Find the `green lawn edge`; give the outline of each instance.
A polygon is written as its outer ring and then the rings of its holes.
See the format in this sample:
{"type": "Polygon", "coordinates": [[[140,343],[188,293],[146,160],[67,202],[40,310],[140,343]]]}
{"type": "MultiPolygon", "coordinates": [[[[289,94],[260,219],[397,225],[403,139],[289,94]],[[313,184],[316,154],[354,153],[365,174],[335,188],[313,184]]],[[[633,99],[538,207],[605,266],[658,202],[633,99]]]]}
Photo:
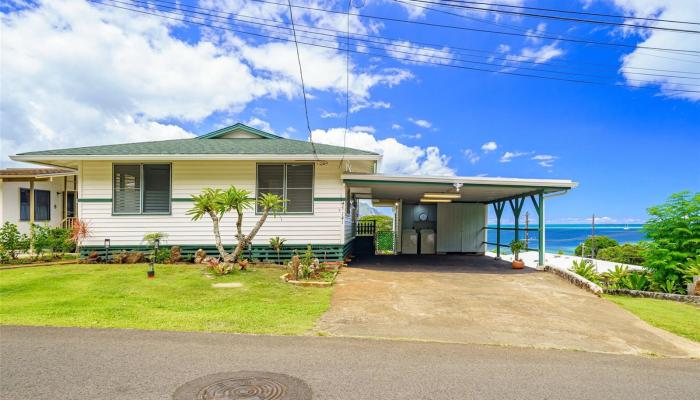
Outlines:
{"type": "Polygon", "coordinates": [[[151,280],[146,278],[147,264],[128,265],[71,264],[67,265],[0,270],[0,325],[60,326],[69,327],[221,332],[253,334],[298,335],[309,333],[330,305],[331,288],[299,287],[282,282],[279,277],[282,271],[278,268],[257,267],[250,271],[237,271],[230,275],[206,277],[201,266],[189,265],[156,265],[156,278],[151,280]],[[221,282],[241,282],[241,288],[212,288],[211,284],[221,282]]]}
{"type": "Polygon", "coordinates": [[[634,314],[638,317],[651,325],[668,331],[696,342],[700,342],[700,306],[668,300],[612,295],[604,295],[605,298],[611,301],[634,314]]]}

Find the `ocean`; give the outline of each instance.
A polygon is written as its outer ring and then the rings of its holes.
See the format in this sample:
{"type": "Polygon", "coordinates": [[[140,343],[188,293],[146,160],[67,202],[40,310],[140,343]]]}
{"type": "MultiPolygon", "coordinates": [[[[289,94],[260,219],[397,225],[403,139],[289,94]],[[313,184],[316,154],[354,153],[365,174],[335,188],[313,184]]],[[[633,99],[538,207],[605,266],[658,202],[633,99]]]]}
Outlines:
{"type": "MultiPolygon", "coordinates": [[[[592,234],[592,229],[590,224],[547,224],[545,235],[545,248],[548,253],[556,253],[560,251],[566,254],[573,254],[576,247],[592,234]]],[[[631,224],[627,225],[613,224],[596,224],[595,231],[596,235],[608,236],[616,240],[621,244],[628,243],[635,243],[646,239],[641,224],[631,224]]],[[[508,244],[514,239],[514,233],[512,230],[501,230],[501,243],[508,244]]],[[[496,242],[496,229],[495,225],[489,225],[487,233],[487,242],[496,242]]],[[[538,231],[531,231],[529,234],[529,245],[535,249],[537,246],[538,231]]],[[[495,245],[488,245],[488,251],[495,251],[495,245]]],[[[521,239],[525,240],[525,233],[521,231],[520,234],[521,239]]],[[[503,228],[513,228],[513,225],[502,225],[503,228]]],[[[537,225],[530,225],[530,228],[537,228],[537,225]]],[[[525,227],[521,224],[520,228],[525,227]]]]}

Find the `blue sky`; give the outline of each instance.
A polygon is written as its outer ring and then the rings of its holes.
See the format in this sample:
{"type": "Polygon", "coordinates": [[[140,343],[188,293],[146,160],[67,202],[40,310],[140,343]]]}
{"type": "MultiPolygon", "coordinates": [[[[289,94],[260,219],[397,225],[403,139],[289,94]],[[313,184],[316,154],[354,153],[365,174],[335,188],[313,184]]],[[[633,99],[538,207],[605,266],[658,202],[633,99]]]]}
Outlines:
{"type": "MultiPolygon", "coordinates": [[[[700,78],[700,56],[635,48],[640,45],[700,51],[700,35],[637,29],[627,30],[504,15],[491,12],[461,12],[461,18],[389,1],[366,1],[359,13],[416,21],[513,32],[530,31],[530,36],[495,35],[352,17],[352,31],[401,40],[412,55],[393,52],[394,46],[371,51],[384,56],[403,57],[399,60],[351,54],[351,103],[349,144],[385,153],[386,173],[480,175],[531,178],[574,179],[580,187],[549,202],[547,219],[552,222],[584,222],[593,212],[605,222],[637,222],[645,218],[645,207],[661,202],[674,191],[700,189],[700,93],[675,93],[672,89],[700,90],[700,79],[658,77],[639,88],[625,87],[653,78],[630,74],[651,68],[677,71],[656,73],[700,78]],[[421,64],[425,60],[505,72],[557,76],[546,69],[595,76],[576,78],[603,81],[603,85],[579,84],[421,64]],[[578,44],[556,39],[540,39],[538,35],[623,43],[627,48],[578,44]],[[480,50],[471,60],[490,65],[462,63],[456,47],[480,50]],[[436,43],[439,47],[425,47],[415,42],[436,43]]],[[[3,8],[2,145],[2,166],[13,166],[7,156],[16,152],[47,148],[192,136],[239,121],[297,139],[308,139],[293,43],[257,38],[74,0],[3,8]]],[[[316,141],[338,144],[345,127],[345,51],[302,46],[302,63],[307,80],[310,124],[316,141]]],[[[700,5],[694,1],[599,0],[566,3],[567,9],[700,21],[700,5]]],[[[288,22],[285,8],[257,2],[204,0],[182,2],[216,12],[258,16],[288,22]]],[[[298,23],[345,30],[346,16],[296,9],[298,23]]],[[[346,8],[346,2],[296,0],[293,4],[340,10],[346,8]]],[[[513,0],[496,2],[518,5],[564,8],[559,2],[513,0]]],[[[245,29],[268,34],[249,25],[245,29]]],[[[352,50],[365,51],[354,42],[352,50]]]]}

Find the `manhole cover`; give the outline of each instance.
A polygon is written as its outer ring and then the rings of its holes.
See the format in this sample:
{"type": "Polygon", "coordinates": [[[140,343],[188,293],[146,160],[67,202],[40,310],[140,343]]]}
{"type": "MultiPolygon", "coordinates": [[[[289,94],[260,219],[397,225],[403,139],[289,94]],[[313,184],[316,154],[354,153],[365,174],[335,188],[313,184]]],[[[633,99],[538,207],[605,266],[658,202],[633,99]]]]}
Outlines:
{"type": "Polygon", "coordinates": [[[238,372],[212,374],[188,382],[178,388],[173,396],[173,400],[235,400],[239,399],[252,400],[311,400],[312,392],[309,386],[301,380],[287,375],[266,372],[244,371],[238,372]]]}

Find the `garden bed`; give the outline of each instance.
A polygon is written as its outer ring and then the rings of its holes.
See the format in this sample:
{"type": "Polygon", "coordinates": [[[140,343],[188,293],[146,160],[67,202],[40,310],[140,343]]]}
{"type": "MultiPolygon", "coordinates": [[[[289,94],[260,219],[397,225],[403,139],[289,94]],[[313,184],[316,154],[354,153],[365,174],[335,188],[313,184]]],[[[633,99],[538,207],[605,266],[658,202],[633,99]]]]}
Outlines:
{"type": "Polygon", "coordinates": [[[292,274],[288,272],[279,277],[281,280],[287,283],[298,286],[313,287],[329,287],[333,285],[338,274],[340,269],[341,268],[337,267],[329,271],[325,269],[316,272],[316,276],[312,276],[310,279],[306,279],[296,280],[292,279],[292,274]]]}

